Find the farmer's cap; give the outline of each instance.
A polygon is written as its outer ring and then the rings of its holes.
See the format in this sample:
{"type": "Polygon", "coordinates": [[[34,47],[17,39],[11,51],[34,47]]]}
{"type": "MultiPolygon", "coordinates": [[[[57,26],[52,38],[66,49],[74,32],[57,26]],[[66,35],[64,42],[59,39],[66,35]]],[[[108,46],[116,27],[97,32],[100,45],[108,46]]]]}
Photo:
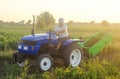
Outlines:
{"type": "Polygon", "coordinates": [[[64,23],[64,19],[63,18],[59,18],[59,23],[64,23]]]}

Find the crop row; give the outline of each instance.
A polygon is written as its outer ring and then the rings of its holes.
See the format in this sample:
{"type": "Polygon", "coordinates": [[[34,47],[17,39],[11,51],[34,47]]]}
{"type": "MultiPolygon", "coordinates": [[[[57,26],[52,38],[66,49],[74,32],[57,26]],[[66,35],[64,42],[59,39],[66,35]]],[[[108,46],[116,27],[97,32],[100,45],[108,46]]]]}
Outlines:
{"type": "Polygon", "coordinates": [[[8,32],[0,32],[0,50],[5,50],[12,49],[16,49],[17,47],[18,42],[20,38],[24,35],[26,35],[24,33],[20,33],[8,32]]]}

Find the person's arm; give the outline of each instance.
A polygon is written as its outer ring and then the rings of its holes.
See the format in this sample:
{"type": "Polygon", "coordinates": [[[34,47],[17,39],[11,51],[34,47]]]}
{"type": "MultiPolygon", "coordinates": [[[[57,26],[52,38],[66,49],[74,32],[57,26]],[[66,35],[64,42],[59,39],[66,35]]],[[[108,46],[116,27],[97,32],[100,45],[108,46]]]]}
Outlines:
{"type": "Polygon", "coordinates": [[[59,31],[59,33],[65,33],[66,31],[66,29],[64,30],[59,31]]]}
{"type": "Polygon", "coordinates": [[[65,30],[58,31],[54,31],[57,36],[59,36],[60,33],[65,33],[66,32],[66,28],[65,30]]]}
{"type": "Polygon", "coordinates": [[[54,29],[55,34],[58,36],[59,36],[59,32],[57,26],[55,26],[54,29]]]}
{"type": "Polygon", "coordinates": [[[65,25],[63,30],[59,31],[59,33],[65,33],[67,30],[67,26],[65,25]]]}
{"type": "Polygon", "coordinates": [[[60,33],[56,31],[55,32],[55,33],[58,37],[60,33]]]}

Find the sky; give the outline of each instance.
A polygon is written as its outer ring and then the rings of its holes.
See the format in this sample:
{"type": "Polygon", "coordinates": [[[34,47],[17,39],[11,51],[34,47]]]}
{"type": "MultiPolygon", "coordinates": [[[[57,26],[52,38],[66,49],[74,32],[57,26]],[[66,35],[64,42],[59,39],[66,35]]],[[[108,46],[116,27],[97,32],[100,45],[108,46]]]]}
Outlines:
{"type": "Polygon", "coordinates": [[[73,20],[75,22],[88,22],[93,21],[93,20],[97,22],[101,22],[103,20],[107,20],[109,22],[116,23],[120,22],[120,0],[0,0],[0,20],[7,21],[11,21],[18,22],[22,20],[28,21],[26,20],[30,20],[28,19],[32,20],[32,15],[38,15],[42,12],[49,11],[55,18],[57,22],[58,18],[63,17],[65,20],[67,22],[71,20],[73,20]]]}

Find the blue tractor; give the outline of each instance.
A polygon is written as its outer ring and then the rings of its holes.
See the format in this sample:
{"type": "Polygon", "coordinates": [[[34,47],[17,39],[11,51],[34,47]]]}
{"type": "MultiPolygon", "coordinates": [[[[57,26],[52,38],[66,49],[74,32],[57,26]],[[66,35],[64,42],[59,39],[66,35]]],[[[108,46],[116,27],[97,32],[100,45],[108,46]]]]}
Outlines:
{"type": "Polygon", "coordinates": [[[77,43],[77,42],[81,42],[78,38],[77,40],[75,39],[70,39],[64,42],[61,47],[58,51],[59,52],[55,52],[55,49],[57,45],[58,41],[58,39],[56,35],[53,31],[50,30],[49,32],[45,33],[38,34],[34,34],[34,20],[33,22],[33,27],[32,34],[30,35],[25,36],[21,38],[19,43],[18,44],[18,52],[14,53],[13,55],[14,61],[19,65],[17,66],[23,67],[25,65],[25,61],[26,59],[30,60],[34,60],[35,63],[36,61],[36,65],[40,71],[49,71],[55,67],[55,65],[58,60],[58,59],[62,60],[63,64],[66,66],[70,66],[74,67],[79,66],[80,62],[81,64],[82,56],[83,52],[81,48],[77,43]]]}
{"type": "Polygon", "coordinates": [[[34,62],[40,71],[50,71],[58,64],[62,63],[62,65],[74,67],[79,66],[83,58],[92,57],[96,56],[101,51],[112,41],[112,37],[111,33],[97,33],[89,37],[85,40],[83,40],[83,37],[80,37],[80,39],[69,39],[64,42],[61,47],[57,52],[55,51],[58,41],[58,39],[55,33],[51,30],[49,32],[45,33],[38,34],[34,34],[34,23],[35,19],[34,17],[33,24],[33,28],[31,34],[32,35],[29,35],[22,37],[18,45],[18,52],[14,53],[13,56],[14,62],[15,62],[21,67],[25,66],[25,61],[27,58],[30,62],[34,61],[34,62]],[[58,63],[59,61],[60,59],[60,63],[58,63]]]}

